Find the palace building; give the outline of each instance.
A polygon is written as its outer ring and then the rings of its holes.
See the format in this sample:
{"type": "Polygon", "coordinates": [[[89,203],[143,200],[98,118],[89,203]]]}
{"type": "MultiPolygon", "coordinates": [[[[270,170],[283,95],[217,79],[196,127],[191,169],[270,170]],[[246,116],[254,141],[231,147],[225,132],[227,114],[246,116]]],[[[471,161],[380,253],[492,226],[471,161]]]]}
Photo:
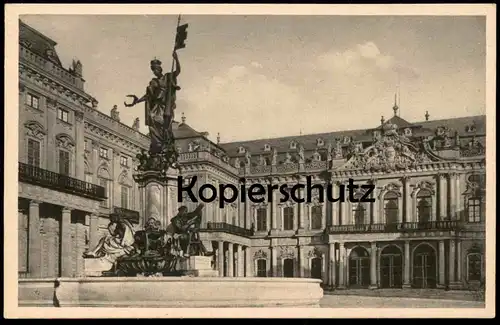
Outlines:
{"type": "MultiPolygon", "coordinates": [[[[311,203],[279,202],[279,192],[263,203],[233,202],[220,209],[218,199],[204,207],[201,237],[208,249],[214,252],[213,268],[226,277],[309,277],[322,279],[326,288],[466,288],[483,281],[485,266],[485,146],[486,130],[485,115],[433,121],[427,112],[422,121],[410,122],[399,115],[398,105],[394,104],[391,117],[365,129],[228,143],[211,142],[207,133],[195,130],[188,125],[184,116],[174,126],[182,177],[188,182],[190,177],[197,176],[197,186],[209,183],[217,188],[220,183],[237,185],[242,176],[249,184],[304,184],[306,176],[311,176],[317,184],[330,185],[337,193],[340,185],[352,178],[356,185],[373,184],[372,203],[348,202],[340,203],[320,202],[316,192],[311,203]]],[[[149,147],[149,137],[139,132],[139,118],[130,127],[120,122],[118,107],[112,107],[109,116],[98,110],[98,101],[83,90],[85,83],[82,62],[74,61],[69,69],[62,66],[55,48],[57,43],[20,21],[19,56],[19,197],[18,209],[19,277],[75,277],[83,275],[83,251],[93,247],[106,232],[110,214],[117,214],[142,227],[148,216],[144,207],[146,201],[133,179],[136,154],[149,147]]],[[[182,203],[192,210],[198,205],[185,196],[182,203]]],[[[355,194],[356,200],[363,195],[361,187],[355,194]]]]}

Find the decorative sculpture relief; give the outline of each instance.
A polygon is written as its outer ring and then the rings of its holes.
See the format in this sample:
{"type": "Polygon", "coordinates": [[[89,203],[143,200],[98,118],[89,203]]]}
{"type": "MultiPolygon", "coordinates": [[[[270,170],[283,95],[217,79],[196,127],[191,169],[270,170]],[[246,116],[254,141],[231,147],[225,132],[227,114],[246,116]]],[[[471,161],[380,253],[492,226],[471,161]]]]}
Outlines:
{"type": "Polygon", "coordinates": [[[322,252],[316,247],[314,247],[314,248],[308,251],[307,257],[310,258],[322,258],[322,252]]]}
{"type": "Polygon", "coordinates": [[[405,137],[398,134],[396,125],[392,124],[385,124],[383,130],[383,136],[369,148],[362,153],[358,149],[346,164],[341,168],[346,169],[363,169],[373,171],[389,172],[397,170],[404,170],[415,166],[419,164],[431,161],[429,157],[418,150],[418,148],[405,137]]]}
{"type": "Polygon", "coordinates": [[[66,134],[58,134],[56,137],[56,146],[59,147],[69,150],[71,150],[74,148],[75,144],[74,140],[68,135],[66,134]]]}
{"type": "Polygon", "coordinates": [[[261,249],[260,249],[254,253],[254,259],[266,259],[268,258],[268,254],[261,249]]]}
{"type": "Polygon", "coordinates": [[[29,121],[24,124],[24,125],[26,129],[26,134],[31,137],[41,140],[45,137],[46,133],[43,127],[39,122],[33,121],[29,121]]]}
{"type": "Polygon", "coordinates": [[[284,259],[289,259],[287,258],[293,259],[295,256],[295,249],[289,246],[280,246],[279,249],[279,255],[278,253],[279,258],[284,259]]]}

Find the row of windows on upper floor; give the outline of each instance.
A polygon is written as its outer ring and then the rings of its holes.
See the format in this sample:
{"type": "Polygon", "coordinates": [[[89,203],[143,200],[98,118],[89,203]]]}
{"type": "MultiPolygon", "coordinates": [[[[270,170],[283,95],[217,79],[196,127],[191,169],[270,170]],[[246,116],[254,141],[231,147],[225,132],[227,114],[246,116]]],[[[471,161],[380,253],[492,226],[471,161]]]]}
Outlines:
{"type": "MultiPolygon", "coordinates": [[[[26,103],[27,105],[36,109],[40,109],[40,99],[39,97],[29,93],[27,93],[25,99],[26,97],[26,103]]],[[[57,119],[63,122],[70,124],[70,113],[68,110],[58,107],[57,110],[57,119]]],[[[99,147],[99,155],[101,158],[108,159],[110,158],[110,149],[103,147],[99,147]]],[[[129,163],[130,157],[124,156],[120,156],[120,165],[127,167],[129,167],[130,161],[129,163]]],[[[85,140],[85,151],[91,151],[90,147],[91,140],[85,140]]]]}
{"type": "MultiPolygon", "coordinates": [[[[431,192],[427,190],[421,190],[417,196],[417,221],[423,223],[430,222],[433,214],[432,197],[431,192]]],[[[474,196],[466,198],[466,205],[467,221],[470,223],[478,223],[482,221],[484,209],[482,202],[482,198],[474,196]]],[[[390,192],[384,198],[384,214],[386,223],[399,223],[399,201],[398,196],[390,192]]],[[[352,203],[352,213],[354,224],[359,225],[370,224],[371,222],[366,205],[367,203],[352,203]]],[[[311,208],[311,228],[319,230],[323,228],[323,207],[318,205],[311,208]]],[[[256,211],[255,227],[257,231],[267,231],[267,207],[258,207],[256,211]]],[[[292,207],[285,207],[283,210],[283,230],[294,230],[295,214],[295,209],[292,207]]]]}
{"type": "MultiPolygon", "coordinates": [[[[41,146],[40,142],[33,139],[28,139],[27,147],[27,164],[38,167],[40,167],[40,160],[41,154],[40,150],[41,146]]],[[[59,148],[58,153],[58,173],[62,175],[70,176],[70,152],[59,148]]],[[[131,190],[130,186],[120,185],[121,197],[121,203],[120,207],[129,209],[130,205],[129,203],[131,194],[131,190]]],[[[99,178],[98,186],[99,185],[105,188],[105,194],[108,199],[104,201],[102,201],[101,206],[105,207],[109,207],[110,202],[109,193],[113,193],[111,186],[112,182],[104,178],[99,178]]],[[[93,179],[91,174],[85,174],[85,181],[90,184],[93,184],[93,179]]],[[[126,162],[122,162],[122,166],[124,166],[126,162]]]]}

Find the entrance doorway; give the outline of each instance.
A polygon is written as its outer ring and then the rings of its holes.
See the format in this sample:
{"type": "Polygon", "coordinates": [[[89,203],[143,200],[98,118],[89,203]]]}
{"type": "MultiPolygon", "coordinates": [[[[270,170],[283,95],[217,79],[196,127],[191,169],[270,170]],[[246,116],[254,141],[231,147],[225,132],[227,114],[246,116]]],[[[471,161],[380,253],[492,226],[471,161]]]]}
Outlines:
{"type": "Polygon", "coordinates": [[[286,277],[294,277],[294,260],[292,259],[284,259],[283,262],[283,276],[286,277]]]}
{"type": "Polygon", "coordinates": [[[317,257],[311,259],[311,277],[317,279],[321,279],[322,277],[322,259],[317,257]]]}
{"type": "Polygon", "coordinates": [[[435,251],[432,247],[427,244],[422,244],[416,248],[414,252],[413,263],[413,286],[417,288],[436,288],[437,268],[436,255],[435,251]]]}
{"type": "Polygon", "coordinates": [[[380,267],[381,277],[380,282],[381,288],[401,288],[402,286],[403,260],[401,250],[397,247],[392,245],[383,249],[381,253],[380,262],[380,267]]]}
{"type": "Polygon", "coordinates": [[[367,250],[363,248],[358,246],[351,251],[349,258],[349,286],[355,288],[368,287],[370,282],[370,258],[367,250]]]}

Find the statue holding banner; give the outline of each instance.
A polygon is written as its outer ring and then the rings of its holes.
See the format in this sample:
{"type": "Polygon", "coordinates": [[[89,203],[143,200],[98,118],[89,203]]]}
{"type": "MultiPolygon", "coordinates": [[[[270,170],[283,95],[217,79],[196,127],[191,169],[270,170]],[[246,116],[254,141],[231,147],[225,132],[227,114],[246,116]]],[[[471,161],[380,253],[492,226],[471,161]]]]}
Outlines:
{"type": "MultiPolygon", "coordinates": [[[[178,85],[177,79],[181,71],[177,50],[184,48],[187,35],[187,30],[188,23],[177,27],[177,35],[175,40],[175,44],[172,56],[173,58],[171,72],[165,73],[164,74],[161,61],[155,58],[150,63],[150,68],[154,75],[146,89],[145,93],[140,99],[135,95],[126,95],[134,100],[130,104],[124,103],[126,107],[131,107],[143,102],[145,103],[145,123],[149,128],[149,133],[151,141],[149,151],[145,158],[148,162],[148,168],[161,171],[164,171],[170,167],[175,167],[177,159],[177,152],[174,142],[174,137],[172,129],[172,125],[174,118],[174,111],[176,107],[176,92],[181,89],[178,85]]],[[[146,166],[139,166],[139,169],[146,169],[146,166]]]]}

